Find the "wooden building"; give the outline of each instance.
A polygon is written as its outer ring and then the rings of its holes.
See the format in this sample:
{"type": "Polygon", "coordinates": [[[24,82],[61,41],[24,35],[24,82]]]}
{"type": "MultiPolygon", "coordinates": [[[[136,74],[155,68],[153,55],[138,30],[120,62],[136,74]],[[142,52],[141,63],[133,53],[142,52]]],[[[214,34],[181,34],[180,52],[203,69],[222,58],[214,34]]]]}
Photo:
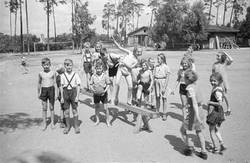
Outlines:
{"type": "Polygon", "coordinates": [[[152,39],[148,36],[149,28],[150,27],[143,26],[143,27],[136,29],[136,30],[129,33],[128,34],[128,46],[138,45],[143,46],[152,45],[152,39]]]}

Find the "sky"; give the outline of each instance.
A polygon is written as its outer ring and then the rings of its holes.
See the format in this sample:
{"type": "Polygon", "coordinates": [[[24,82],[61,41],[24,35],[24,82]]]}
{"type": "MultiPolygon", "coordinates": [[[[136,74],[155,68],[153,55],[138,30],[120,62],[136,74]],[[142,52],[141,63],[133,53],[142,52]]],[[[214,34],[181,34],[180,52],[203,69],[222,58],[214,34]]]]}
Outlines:
{"type": "MultiPolygon", "coordinates": [[[[47,27],[46,25],[47,19],[45,10],[43,9],[44,5],[36,0],[28,0],[29,24],[29,29],[30,33],[39,36],[42,34],[46,35],[47,27]]],[[[67,33],[71,33],[71,3],[67,3],[66,5],[60,5],[55,7],[55,13],[57,29],[57,34],[67,33]]],[[[103,12],[102,12],[104,4],[108,1],[116,1],[114,0],[88,0],[89,4],[89,11],[92,15],[96,15],[96,19],[94,23],[90,28],[95,28],[97,33],[107,33],[102,27],[101,20],[102,22],[102,16],[103,12]]],[[[9,23],[10,25],[9,8],[5,7],[4,0],[0,0],[0,32],[10,34],[10,28],[9,23]]],[[[146,8],[140,19],[139,23],[139,27],[144,26],[148,26],[150,22],[150,14],[148,14],[150,10],[146,8]]],[[[23,6],[23,32],[26,33],[26,23],[24,5],[23,6]]],[[[52,15],[50,18],[50,36],[54,36],[53,26],[52,15]]],[[[223,12],[223,6],[218,14],[220,15],[219,24],[223,23],[222,22],[223,12]]],[[[20,26],[19,18],[19,14],[18,12],[17,27],[17,35],[20,31],[19,24],[20,26]]],[[[146,7],[150,0],[137,0],[137,2],[144,3],[146,7]]],[[[14,29],[14,15],[12,15],[12,29],[14,29]]],[[[226,16],[226,20],[229,20],[230,12],[228,12],[226,16]]],[[[190,4],[196,0],[189,0],[190,4]]],[[[82,0],[83,3],[86,0],[82,0]]],[[[250,3],[248,1],[248,6],[250,3]]],[[[243,17],[246,15],[242,16],[243,17]]]]}

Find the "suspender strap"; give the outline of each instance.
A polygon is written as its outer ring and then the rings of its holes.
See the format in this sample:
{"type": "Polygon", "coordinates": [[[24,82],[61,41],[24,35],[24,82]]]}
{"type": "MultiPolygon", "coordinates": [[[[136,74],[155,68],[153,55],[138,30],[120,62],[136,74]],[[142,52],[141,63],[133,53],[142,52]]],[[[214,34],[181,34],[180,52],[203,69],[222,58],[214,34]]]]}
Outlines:
{"type": "Polygon", "coordinates": [[[71,81],[72,81],[75,75],[75,72],[69,81],[69,79],[68,79],[65,73],[63,73],[68,83],[69,84],[65,87],[68,88],[69,85],[71,88],[72,90],[73,88],[72,84],[71,86],[71,81]]]}

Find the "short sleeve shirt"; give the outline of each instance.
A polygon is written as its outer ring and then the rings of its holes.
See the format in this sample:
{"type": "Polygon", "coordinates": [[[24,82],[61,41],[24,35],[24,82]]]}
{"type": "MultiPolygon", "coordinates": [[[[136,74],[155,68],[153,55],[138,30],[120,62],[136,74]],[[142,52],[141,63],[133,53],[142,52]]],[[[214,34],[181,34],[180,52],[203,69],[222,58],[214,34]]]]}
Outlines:
{"type": "Polygon", "coordinates": [[[94,92],[98,90],[94,90],[97,89],[98,87],[102,87],[100,88],[105,89],[111,82],[107,74],[105,73],[100,74],[102,75],[93,74],[90,80],[90,85],[93,85],[94,92]]]}
{"type": "Polygon", "coordinates": [[[165,64],[160,64],[162,65],[157,65],[155,68],[154,76],[157,78],[166,78],[170,73],[170,68],[165,64]]]}
{"type": "Polygon", "coordinates": [[[61,84],[63,88],[65,88],[70,89],[75,88],[81,84],[81,82],[80,78],[78,74],[74,72],[71,72],[69,75],[66,71],[64,74],[61,74],[61,84]]]}

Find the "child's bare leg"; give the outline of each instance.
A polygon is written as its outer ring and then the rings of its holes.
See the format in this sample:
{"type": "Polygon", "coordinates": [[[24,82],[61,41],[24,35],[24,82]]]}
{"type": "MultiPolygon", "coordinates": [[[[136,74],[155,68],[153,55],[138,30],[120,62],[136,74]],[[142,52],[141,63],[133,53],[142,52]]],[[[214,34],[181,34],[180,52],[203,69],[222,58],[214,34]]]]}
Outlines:
{"type": "Polygon", "coordinates": [[[99,104],[95,104],[95,114],[96,120],[95,125],[98,125],[100,123],[99,116],[99,104]]]}
{"type": "Polygon", "coordinates": [[[206,152],[205,147],[205,139],[203,134],[201,130],[196,130],[196,133],[199,139],[201,146],[201,152],[206,152]]]}
{"type": "Polygon", "coordinates": [[[186,95],[180,95],[180,98],[182,103],[182,107],[183,121],[186,117],[186,111],[187,99],[186,95]]]}
{"type": "Polygon", "coordinates": [[[190,138],[188,137],[186,129],[183,127],[183,124],[180,130],[182,137],[184,142],[187,147],[191,147],[190,138]]]}
{"type": "Polygon", "coordinates": [[[42,118],[43,120],[42,125],[42,129],[43,131],[46,130],[47,126],[47,101],[42,101],[42,111],[43,109],[42,114],[42,118]]]}
{"type": "Polygon", "coordinates": [[[120,70],[118,68],[118,71],[116,77],[114,88],[114,96],[112,102],[113,103],[115,103],[115,105],[118,101],[119,90],[119,86],[122,75],[120,70]]]}
{"type": "Polygon", "coordinates": [[[220,151],[226,150],[226,146],[225,148],[224,143],[221,135],[219,131],[219,127],[215,126],[215,134],[219,141],[220,145],[220,151]]]}
{"type": "Polygon", "coordinates": [[[63,128],[65,127],[65,120],[63,108],[63,104],[61,104],[60,117],[60,124],[61,122],[60,127],[63,128]]]}
{"type": "Polygon", "coordinates": [[[167,119],[166,115],[167,105],[167,98],[163,97],[165,98],[162,98],[163,108],[163,118],[161,118],[165,121],[167,119]]]}
{"type": "Polygon", "coordinates": [[[63,132],[64,134],[68,134],[68,133],[70,129],[70,110],[68,107],[67,110],[66,108],[64,112],[65,118],[66,126],[63,132]]]}
{"type": "Polygon", "coordinates": [[[80,130],[78,122],[78,113],[77,108],[72,108],[73,115],[74,119],[74,123],[75,133],[78,134],[80,133],[80,130]]]}
{"type": "Polygon", "coordinates": [[[137,91],[137,95],[136,98],[138,99],[135,99],[139,102],[141,99],[142,93],[142,89],[143,89],[142,85],[138,85],[137,91]]]}
{"type": "Polygon", "coordinates": [[[54,105],[50,103],[49,105],[50,109],[51,117],[51,129],[54,129],[55,127],[54,114],[54,105]]]}
{"type": "Polygon", "coordinates": [[[106,112],[106,121],[108,128],[110,126],[109,115],[109,111],[106,103],[103,104],[103,105],[106,112]]]}
{"type": "Polygon", "coordinates": [[[132,103],[132,90],[133,88],[132,77],[133,76],[130,75],[126,76],[126,80],[128,87],[127,102],[128,105],[131,105],[132,103]]]}
{"type": "Polygon", "coordinates": [[[210,136],[212,143],[214,149],[216,147],[214,135],[215,135],[215,126],[209,126],[210,136]]]}
{"type": "Polygon", "coordinates": [[[108,101],[112,100],[113,98],[113,94],[114,86],[115,78],[114,77],[110,77],[111,83],[109,88],[108,97],[108,101]]]}

